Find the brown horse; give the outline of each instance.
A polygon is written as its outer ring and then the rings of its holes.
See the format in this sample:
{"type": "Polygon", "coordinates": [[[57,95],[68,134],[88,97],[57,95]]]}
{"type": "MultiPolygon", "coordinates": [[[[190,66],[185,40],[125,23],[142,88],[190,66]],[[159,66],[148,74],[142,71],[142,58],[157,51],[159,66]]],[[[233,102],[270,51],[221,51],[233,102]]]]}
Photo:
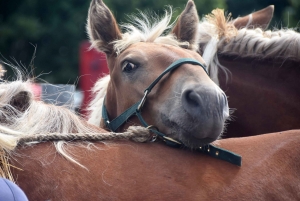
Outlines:
{"type": "MultiPolygon", "coordinates": [[[[57,153],[53,144],[48,142],[24,147],[20,146],[10,152],[10,163],[23,170],[13,169],[12,173],[17,182],[31,200],[202,200],[299,200],[300,181],[299,172],[300,159],[297,147],[300,141],[299,130],[247,138],[218,140],[219,146],[237,153],[243,156],[243,166],[239,167],[194,151],[170,148],[160,143],[148,143],[142,144],[120,141],[93,144],[78,142],[70,143],[63,152],[58,145],[58,150],[70,159],[72,155],[84,168],[70,162],[57,153]]],[[[184,57],[192,58],[202,62],[202,58],[197,54],[195,42],[197,38],[198,17],[193,1],[189,2],[169,36],[160,37],[164,30],[168,16],[150,30],[147,23],[142,26],[144,33],[131,26],[126,26],[130,32],[121,34],[111,13],[101,0],[93,0],[90,7],[88,24],[90,36],[95,47],[107,53],[110,69],[111,80],[106,78],[98,83],[108,83],[106,90],[105,104],[109,121],[137,102],[147,123],[157,126],[161,131],[193,148],[200,146],[218,138],[223,129],[225,120],[228,114],[228,106],[223,93],[208,77],[203,66],[186,63],[171,71],[159,80],[149,95],[142,93],[146,88],[151,90],[152,82],[174,61],[184,57]],[[148,97],[143,107],[140,100],[143,96],[148,97]],[[192,128],[185,128],[186,124],[192,128]],[[205,115],[200,117],[199,112],[205,115]]],[[[59,133],[58,137],[65,134],[90,132],[94,134],[102,132],[99,128],[91,126],[66,109],[47,105],[34,101],[25,84],[20,82],[1,83],[0,98],[1,108],[0,145],[7,150],[14,148],[27,134],[59,133]]],[[[119,130],[134,124],[140,124],[137,118],[133,116],[119,130]]],[[[97,117],[99,110],[91,115],[97,117]]],[[[112,120],[104,124],[111,126],[112,120]]],[[[217,157],[219,152],[211,153],[217,157]]],[[[95,98],[102,99],[103,95],[95,98]]]]}
{"type": "MultiPolygon", "coordinates": [[[[236,109],[232,116],[234,120],[229,124],[225,137],[236,137],[256,135],[260,134],[300,128],[300,111],[299,107],[300,101],[300,84],[298,78],[300,74],[300,34],[292,30],[287,30],[263,31],[268,27],[263,25],[268,23],[272,15],[273,7],[269,7],[252,15],[253,20],[251,25],[249,16],[232,21],[238,24],[237,29],[231,30],[227,29],[233,22],[216,23],[216,21],[205,21],[201,23],[200,42],[201,50],[204,59],[210,69],[215,71],[212,78],[216,82],[220,82],[220,86],[226,93],[229,98],[229,106],[236,109]],[[226,68],[226,71],[217,71],[221,68],[226,68]]],[[[223,14],[219,14],[220,19],[223,14]]]]}
{"type": "Polygon", "coordinates": [[[160,143],[150,143],[112,142],[107,145],[100,143],[95,143],[92,150],[82,147],[77,147],[82,143],[75,143],[67,148],[86,169],[70,162],[57,153],[52,143],[45,143],[23,148],[19,147],[14,153],[11,163],[23,170],[13,169],[13,174],[19,185],[25,192],[30,200],[246,200],[300,200],[300,194],[300,152],[298,148],[300,141],[300,131],[289,131],[277,133],[244,138],[232,138],[219,141],[221,147],[235,152],[243,156],[243,166],[239,167],[231,164],[199,153],[186,150],[170,148],[160,143]]]}

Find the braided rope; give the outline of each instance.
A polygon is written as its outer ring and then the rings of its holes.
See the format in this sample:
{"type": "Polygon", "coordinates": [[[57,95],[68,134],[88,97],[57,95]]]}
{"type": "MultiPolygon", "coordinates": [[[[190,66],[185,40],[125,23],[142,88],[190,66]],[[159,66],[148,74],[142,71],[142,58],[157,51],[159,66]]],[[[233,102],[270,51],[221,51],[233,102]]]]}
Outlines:
{"type": "Polygon", "coordinates": [[[87,133],[83,134],[73,133],[62,134],[60,133],[38,134],[30,135],[23,137],[18,140],[18,144],[24,144],[29,142],[33,142],[56,141],[60,140],[69,141],[93,141],[114,140],[118,140],[125,139],[132,140],[136,142],[145,142],[149,141],[152,135],[151,134],[149,130],[143,127],[139,126],[130,126],[125,132],[121,133],[108,132],[102,133],[87,133]]]}

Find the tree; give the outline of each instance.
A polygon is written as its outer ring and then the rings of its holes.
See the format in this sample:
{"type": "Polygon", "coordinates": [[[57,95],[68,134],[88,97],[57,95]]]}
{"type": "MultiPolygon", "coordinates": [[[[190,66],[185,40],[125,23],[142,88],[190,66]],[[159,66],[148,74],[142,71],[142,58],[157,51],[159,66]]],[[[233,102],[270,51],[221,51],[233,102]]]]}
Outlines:
{"type": "Polygon", "coordinates": [[[295,27],[299,32],[300,28],[300,1],[298,0],[288,0],[289,4],[284,9],[282,15],[283,18],[286,25],[287,23],[288,27],[295,27]]]}
{"type": "MultiPolygon", "coordinates": [[[[79,60],[78,55],[79,45],[81,41],[87,39],[85,28],[87,13],[89,5],[89,0],[65,0],[61,1],[55,0],[0,0],[0,52],[6,58],[12,57],[28,66],[34,51],[32,44],[37,46],[37,51],[35,61],[35,75],[44,74],[40,77],[51,83],[75,83],[78,77],[79,60]]],[[[285,26],[289,25],[293,27],[297,25],[299,18],[300,4],[298,0],[246,0],[242,1],[230,0],[194,0],[200,17],[208,13],[215,8],[222,8],[233,13],[234,17],[250,13],[256,9],[256,11],[270,4],[275,4],[275,17],[273,21],[273,25],[280,28],[282,17],[285,26]]],[[[137,12],[137,8],[141,10],[153,10],[161,16],[166,5],[172,5],[174,9],[174,20],[184,8],[187,0],[178,0],[174,1],[166,0],[103,0],[113,12],[119,22],[127,22],[126,14],[137,12]]]]}
{"type": "Polygon", "coordinates": [[[37,50],[35,62],[35,74],[38,75],[44,73],[41,77],[50,82],[55,83],[65,83],[69,82],[74,83],[78,76],[78,50],[80,41],[86,38],[85,27],[86,18],[89,2],[82,0],[66,0],[62,1],[50,0],[38,1],[40,0],[10,0],[9,3],[1,2],[0,9],[0,51],[6,58],[13,57],[22,62],[26,67],[29,63],[34,51],[32,44],[37,46],[37,50]]]}
{"type": "MultiPolygon", "coordinates": [[[[52,83],[75,83],[78,76],[78,55],[79,43],[83,40],[87,39],[85,28],[86,19],[89,3],[87,0],[65,0],[61,1],[53,0],[12,0],[8,1],[0,1],[0,51],[5,58],[14,57],[17,61],[21,61],[27,67],[34,51],[32,44],[37,46],[37,51],[35,61],[35,75],[43,74],[40,78],[52,83]]],[[[174,16],[177,16],[182,10],[186,4],[186,0],[178,0],[174,2],[169,1],[143,0],[106,0],[107,5],[111,8],[119,21],[126,22],[126,14],[136,12],[136,8],[142,10],[149,9],[154,10],[160,14],[165,5],[172,4],[176,11],[174,16]]],[[[225,7],[224,0],[206,0],[202,1],[196,1],[197,6],[200,14],[207,13],[215,7],[225,7]]]]}

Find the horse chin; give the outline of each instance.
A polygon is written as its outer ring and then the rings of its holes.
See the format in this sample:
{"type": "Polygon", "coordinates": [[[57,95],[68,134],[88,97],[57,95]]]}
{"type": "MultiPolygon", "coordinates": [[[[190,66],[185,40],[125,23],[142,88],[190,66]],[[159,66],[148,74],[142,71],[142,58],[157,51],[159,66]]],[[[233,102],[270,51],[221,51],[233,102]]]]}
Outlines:
{"type": "Polygon", "coordinates": [[[186,122],[182,121],[181,120],[179,124],[177,121],[173,121],[168,118],[166,114],[161,114],[161,119],[163,124],[167,127],[167,131],[166,133],[168,136],[180,141],[186,146],[193,149],[202,146],[206,145],[216,140],[221,136],[224,126],[224,122],[220,122],[218,126],[213,127],[217,127],[217,129],[210,129],[206,131],[202,124],[199,123],[196,127],[194,121],[191,125],[191,120],[190,122],[187,118],[186,122]]]}
{"type": "Polygon", "coordinates": [[[192,149],[195,149],[208,144],[211,143],[217,139],[213,138],[209,138],[209,137],[201,139],[196,138],[196,137],[191,136],[189,137],[185,137],[181,139],[181,142],[186,146],[192,149]]]}

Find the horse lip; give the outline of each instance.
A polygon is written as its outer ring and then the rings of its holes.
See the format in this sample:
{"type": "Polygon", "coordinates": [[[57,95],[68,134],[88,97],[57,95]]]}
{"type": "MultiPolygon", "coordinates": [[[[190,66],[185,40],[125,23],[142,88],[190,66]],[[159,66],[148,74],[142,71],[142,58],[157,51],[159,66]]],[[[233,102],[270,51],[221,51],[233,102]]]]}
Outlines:
{"type": "Polygon", "coordinates": [[[202,138],[198,138],[193,135],[193,131],[189,131],[182,127],[177,123],[176,122],[169,119],[166,115],[162,113],[161,115],[162,123],[166,126],[171,128],[172,130],[171,134],[168,135],[168,137],[175,137],[173,138],[181,141],[187,146],[191,148],[194,148],[208,144],[216,140],[218,140],[217,139],[209,137],[202,138]]]}
{"type": "Polygon", "coordinates": [[[216,139],[211,138],[207,138],[199,139],[192,136],[192,138],[188,139],[181,139],[181,142],[186,146],[192,149],[196,149],[203,146],[207,145],[215,141],[216,139]]]}
{"type": "Polygon", "coordinates": [[[192,134],[181,133],[183,134],[180,135],[182,136],[180,140],[187,146],[191,148],[197,148],[197,147],[206,145],[213,142],[219,138],[214,138],[210,137],[200,138],[196,137],[192,134]]]}

